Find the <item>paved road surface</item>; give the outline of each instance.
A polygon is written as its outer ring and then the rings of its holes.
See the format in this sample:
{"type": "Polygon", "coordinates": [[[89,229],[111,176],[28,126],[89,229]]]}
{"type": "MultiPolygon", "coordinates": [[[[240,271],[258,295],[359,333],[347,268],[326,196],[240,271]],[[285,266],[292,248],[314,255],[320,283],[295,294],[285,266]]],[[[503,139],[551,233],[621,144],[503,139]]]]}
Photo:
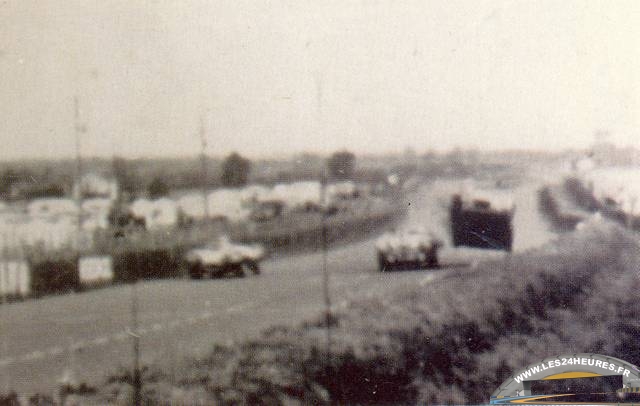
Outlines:
{"type": "MultiPolygon", "coordinates": [[[[275,324],[293,324],[317,316],[323,307],[322,286],[322,257],[320,253],[308,253],[292,256],[274,257],[263,263],[263,274],[244,278],[196,281],[184,280],[151,281],[137,284],[142,363],[157,362],[170,367],[176,358],[207,353],[212,344],[255,337],[264,329],[275,324]]],[[[128,331],[131,324],[132,286],[119,286],[106,289],[29,301],[0,306],[0,392],[11,388],[20,393],[53,392],[59,379],[66,375],[78,376],[90,384],[100,382],[106,373],[131,364],[132,338],[128,331]]],[[[372,293],[380,293],[406,285],[425,284],[443,275],[446,271],[422,272],[378,273],[376,267],[372,237],[365,241],[331,249],[328,255],[328,266],[331,276],[331,292],[335,306],[339,306],[351,298],[372,293]]],[[[423,187],[411,200],[407,223],[422,224],[446,239],[446,211],[450,192],[458,190],[458,183],[441,181],[423,187]]],[[[536,185],[527,185],[516,190],[515,251],[522,251],[542,243],[554,237],[538,213],[536,205],[536,185]]],[[[442,260],[451,264],[463,264],[487,258],[504,256],[505,253],[445,247],[442,253],[442,260]]]]}

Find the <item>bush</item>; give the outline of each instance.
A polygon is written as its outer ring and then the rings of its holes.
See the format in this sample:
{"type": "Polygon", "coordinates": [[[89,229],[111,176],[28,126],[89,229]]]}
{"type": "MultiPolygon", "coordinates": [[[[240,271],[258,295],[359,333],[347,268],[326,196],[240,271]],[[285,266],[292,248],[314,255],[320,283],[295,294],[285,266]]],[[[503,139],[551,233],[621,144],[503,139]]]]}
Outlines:
{"type": "Polygon", "coordinates": [[[29,259],[29,266],[31,270],[32,295],[36,296],[77,291],[80,287],[78,264],[78,257],[74,256],[70,258],[55,259],[57,258],[43,259],[29,259]]]}
{"type": "Polygon", "coordinates": [[[143,250],[129,251],[124,251],[114,254],[113,258],[114,278],[114,282],[130,282],[140,279],[155,279],[174,278],[182,275],[182,264],[183,250],[179,247],[173,248],[156,248],[143,250]]]}

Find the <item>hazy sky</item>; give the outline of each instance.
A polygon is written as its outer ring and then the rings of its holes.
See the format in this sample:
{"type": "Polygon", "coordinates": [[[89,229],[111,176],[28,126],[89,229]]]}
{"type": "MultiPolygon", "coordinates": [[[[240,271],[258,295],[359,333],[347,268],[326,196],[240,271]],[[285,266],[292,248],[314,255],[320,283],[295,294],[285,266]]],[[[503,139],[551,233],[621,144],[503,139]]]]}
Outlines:
{"type": "Polygon", "coordinates": [[[344,148],[359,152],[403,151],[409,145],[419,152],[429,148],[446,149],[456,146],[491,148],[547,148],[582,147],[592,142],[595,131],[607,130],[613,143],[640,146],[640,1],[499,1],[457,0],[267,1],[175,1],[1,0],[0,13],[0,159],[73,156],[73,95],[79,97],[81,119],[88,129],[82,136],[82,155],[129,156],[188,155],[199,152],[199,116],[207,127],[208,153],[217,156],[234,150],[252,157],[307,151],[327,152],[344,148]]]}

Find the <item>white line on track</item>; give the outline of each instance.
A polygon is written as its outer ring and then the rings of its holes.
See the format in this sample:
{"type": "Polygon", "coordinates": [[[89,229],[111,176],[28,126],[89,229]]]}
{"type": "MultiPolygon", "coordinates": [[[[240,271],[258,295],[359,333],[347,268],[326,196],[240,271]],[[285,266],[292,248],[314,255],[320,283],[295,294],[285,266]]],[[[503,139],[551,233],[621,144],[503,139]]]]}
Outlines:
{"type": "Polygon", "coordinates": [[[350,301],[345,299],[341,301],[336,305],[332,306],[332,310],[335,311],[339,310],[343,310],[347,309],[350,303],[350,301]]]}
{"type": "Polygon", "coordinates": [[[226,312],[229,313],[234,312],[238,312],[244,310],[253,305],[252,301],[235,306],[232,306],[226,309],[226,312]]]}
{"type": "MultiPolygon", "coordinates": [[[[122,342],[131,339],[131,333],[127,330],[117,332],[111,335],[87,340],[80,340],[70,343],[67,347],[55,346],[43,351],[37,350],[23,355],[19,357],[9,357],[0,359],[0,367],[4,367],[17,362],[26,362],[40,360],[58,356],[67,352],[76,352],[90,347],[103,346],[113,342],[122,342]]],[[[205,311],[199,314],[172,320],[167,323],[155,323],[148,327],[140,327],[136,333],[139,336],[145,335],[151,332],[159,332],[165,329],[171,329],[186,325],[191,325],[212,318],[216,313],[209,311],[205,311]]],[[[231,306],[225,310],[228,313],[235,313],[245,310],[255,304],[252,302],[246,302],[235,306],[231,306]]],[[[340,305],[345,306],[346,300],[340,305]]]]}
{"type": "Polygon", "coordinates": [[[65,350],[61,347],[51,347],[47,352],[48,355],[53,356],[61,355],[64,351],[65,350]]]}
{"type": "Polygon", "coordinates": [[[213,314],[209,312],[205,312],[201,314],[197,317],[200,321],[203,321],[211,317],[212,317],[213,314]]]}
{"type": "Polygon", "coordinates": [[[33,351],[33,352],[26,354],[20,358],[22,359],[20,360],[27,361],[38,360],[44,358],[46,354],[44,352],[40,351],[33,351]]]}
{"type": "Polygon", "coordinates": [[[69,349],[72,351],[77,351],[82,349],[86,347],[87,346],[87,342],[83,340],[79,340],[81,341],[74,342],[74,343],[70,345],[69,349]]]}
{"type": "Polygon", "coordinates": [[[95,345],[104,345],[108,344],[109,340],[109,337],[100,337],[95,339],[90,343],[93,343],[95,345]]]}

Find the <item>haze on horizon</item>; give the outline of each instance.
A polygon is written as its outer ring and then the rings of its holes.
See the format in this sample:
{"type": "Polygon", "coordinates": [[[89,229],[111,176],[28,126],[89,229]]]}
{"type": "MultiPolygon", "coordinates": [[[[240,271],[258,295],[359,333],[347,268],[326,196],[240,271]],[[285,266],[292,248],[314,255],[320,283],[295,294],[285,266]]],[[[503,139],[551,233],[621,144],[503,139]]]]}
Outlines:
{"type": "Polygon", "coordinates": [[[250,157],[280,155],[306,151],[325,153],[344,148],[360,153],[402,152],[408,146],[419,152],[454,148],[507,149],[547,149],[582,148],[594,142],[594,133],[605,130],[614,144],[640,146],[639,128],[640,120],[640,1],[472,1],[452,0],[395,2],[390,0],[334,1],[152,1],[10,0],[0,3],[0,141],[3,145],[0,160],[32,157],[59,158],[75,155],[73,97],[78,95],[82,123],[88,130],[82,136],[82,155],[139,157],[196,155],[200,150],[199,123],[201,116],[206,128],[209,155],[222,155],[234,150],[250,157]]]}

